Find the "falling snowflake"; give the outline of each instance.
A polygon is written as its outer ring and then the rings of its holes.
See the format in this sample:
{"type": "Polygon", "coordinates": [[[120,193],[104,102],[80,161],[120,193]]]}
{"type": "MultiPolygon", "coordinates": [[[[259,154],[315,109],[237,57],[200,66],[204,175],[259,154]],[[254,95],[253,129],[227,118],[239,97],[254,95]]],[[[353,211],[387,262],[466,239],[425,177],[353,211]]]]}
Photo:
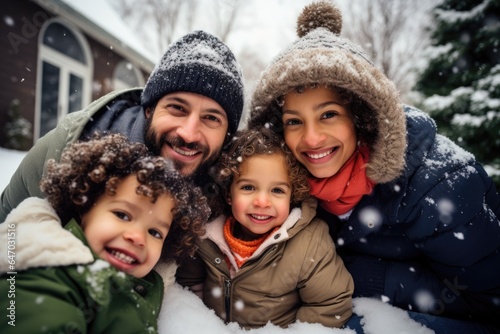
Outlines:
{"type": "Polygon", "coordinates": [[[211,292],[213,297],[218,298],[222,296],[222,289],[219,287],[214,287],[211,292]]]}
{"type": "Polygon", "coordinates": [[[454,212],[455,208],[453,202],[445,198],[438,200],[437,205],[438,211],[439,209],[440,214],[445,215],[449,215],[454,212]]]}
{"type": "Polygon", "coordinates": [[[9,26],[12,27],[16,24],[15,23],[14,19],[10,16],[5,16],[4,19],[4,23],[9,26]]]}
{"type": "Polygon", "coordinates": [[[245,306],[243,301],[241,300],[239,300],[235,302],[235,309],[239,311],[242,311],[244,309],[244,305],[245,306]]]}
{"type": "Polygon", "coordinates": [[[362,209],[359,215],[359,218],[362,223],[369,228],[372,229],[380,226],[382,222],[382,216],[379,210],[376,209],[371,207],[367,207],[367,208],[362,209]]]}
{"type": "Polygon", "coordinates": [[[420,290],[415,293],[415,302],[421,311],[426,312],[432,310],[434,303],[434,298],[431,293],[425,290],[420,290]]]}

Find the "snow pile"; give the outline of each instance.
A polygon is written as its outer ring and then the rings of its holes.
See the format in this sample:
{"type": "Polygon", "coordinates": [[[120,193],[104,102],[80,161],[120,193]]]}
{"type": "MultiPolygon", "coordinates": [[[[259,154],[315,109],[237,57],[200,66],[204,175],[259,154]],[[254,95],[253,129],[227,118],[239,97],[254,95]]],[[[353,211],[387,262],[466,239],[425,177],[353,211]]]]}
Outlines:
{"type": "Polygon", "coordinates": [[[4,188],[9,184],[11,176],[12,176],[18,167],[22,159],[23,159],[27,152],[8,149],[0,147],[0,159],[2,166],[1,165],[0,182],[0,193],[3,192],[4,188]]]}
{"type": "MultiPolygon", "coordinates": [[[[230,323],[226,325],[213,311],[207,308],[197,296],[175,283],[167,289],[158,321],[159,333],[208,334],[235,334],[239,333],[260,334],[311,334],[356,334],[353,329],[338,329],[328,328],[318,324],[296,323],[285,329],[269,323],[264,327],[250,330],[241,329],[237,323],[230,323]]],[[[433,331],[409,318],[408,314],[404,311],[378,300],[367,298],[354,298],[354,312],[363,318],[361,321],[365,334],[429,334],[433,331]]]]}

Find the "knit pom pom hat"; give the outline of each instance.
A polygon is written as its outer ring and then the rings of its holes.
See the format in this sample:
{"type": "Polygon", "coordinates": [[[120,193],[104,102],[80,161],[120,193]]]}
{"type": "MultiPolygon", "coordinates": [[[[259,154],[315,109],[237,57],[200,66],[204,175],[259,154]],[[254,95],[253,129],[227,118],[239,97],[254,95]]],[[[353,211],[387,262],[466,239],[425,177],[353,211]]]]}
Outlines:
{"type": "Polygon", "coordinates": [[[405,163],[406,133],[406,122],[402,104],[394,84],[378,69],[373,64],[369,58],[360,47],[349,40],[339,36],[342,26],[341,12],[329,2],[322,1],[305,6],[297,22],[297,33],[300,38],[283,51],[262,74],[252,97],[248,127],[251,128],[266,125],[277,131],[282,131],[281,110],[276,100],[300,86],[321,85],[340,87],[355,94],[369,106],[364,113],[352,115],[362,123],[367,113],[375,113],[377,135],[370,147],[370,160],[367,166],[367,176],[377,183],[384,183],[394,180],[402,173],[405,163]]]}
{"type": "Polygon", "coordinates": [[[145,108],[155,105],[160,98],[169,93],[178,92],[189,92],[199,94],[210,98],[217,102],[225,110],[229,123],[228,132],[233,135],[238,127],[243,108],[243,81],[241,69],[232,52],[223,42],[216,37],[203,31],[194,31],[171,44],[149,77],[141,97],[141,104],[145,108]]]}

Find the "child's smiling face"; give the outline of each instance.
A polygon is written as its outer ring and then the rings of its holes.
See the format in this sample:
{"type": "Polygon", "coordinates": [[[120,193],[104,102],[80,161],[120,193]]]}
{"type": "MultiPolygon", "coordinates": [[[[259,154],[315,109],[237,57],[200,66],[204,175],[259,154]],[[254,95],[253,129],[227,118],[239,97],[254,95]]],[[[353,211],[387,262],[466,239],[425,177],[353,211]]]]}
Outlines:
{"type": "Polygon", "coordinates": [[[135,175],[130,175],[119,182],[115,195],[103,194],[89,211],[82,218],[82,226],[90,248],[102,259],[108,261],[114,268],[136,277],[143,277],[149,273],[159,260],[165,239],[169,231],[173,218],[172,210],[174,206],[174,201],[170,193],[159,196],[156,202],[152,203],[150,198],[137,194],[136,190],[139,185],[135,175]]]}
{"type": "Polygon", "coordinates": [[[258,238],[259,236],[268,232],[275,227],[279,226],[285,221],[289,214],[292,189],[290,181],[288,168],[282,154],[273,154],[271,155],[256,155],[247,158],[240,164],[239,173],[235,176],[230,189],[230,197],[229,201],[232,207],[232,212],[235,218],[243,227],[244,235],[238,237],[245,240],[250,240],[258,238]]]}

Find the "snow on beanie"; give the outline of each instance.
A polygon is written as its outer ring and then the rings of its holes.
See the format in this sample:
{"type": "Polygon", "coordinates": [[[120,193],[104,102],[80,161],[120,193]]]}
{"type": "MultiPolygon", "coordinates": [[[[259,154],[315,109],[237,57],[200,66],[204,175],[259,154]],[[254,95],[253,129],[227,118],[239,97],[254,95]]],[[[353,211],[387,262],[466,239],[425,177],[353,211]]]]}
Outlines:
{"type": "Polygon", "coordinates": [[[241,68],[230,49],[218,38],[203,31],[194,31],[171,44],[149,77],[141,97],[141,103],[144,108],[151,107],[166,94],[174,92],[189,92],[199,94],[210,98],[219,103],[226,112],[229,124],[228,132],[233,135],[238,127],[243,108],[243,82],[241,68]]]}
{"type": "MultiPolygon", "coordinates": [[[[370,160],[367,166],[367,176],[377,183],[386,183],[398,177],[404,169],[406,141],[406,120],[398,92],[394,84],[376,67],[360,47],[349,40],[339,36],[342,26],[342,17],[340,12],[330,1],[320,1],[309,5],[304,8],[297,21],[297,33],[299,38],[274,59],[269,67],[262,73],[252,96],[248,128],[266,125],[277,131],[282,130],[281,111],[276,100],[298,87],[312,85],[323,85],[340,87],[354,93],[370,106],[371,112],[376,112],[378,135],[370,149],[370,160]]],[[[354,116],[363,119],[363,114],[354,116]]]]}

